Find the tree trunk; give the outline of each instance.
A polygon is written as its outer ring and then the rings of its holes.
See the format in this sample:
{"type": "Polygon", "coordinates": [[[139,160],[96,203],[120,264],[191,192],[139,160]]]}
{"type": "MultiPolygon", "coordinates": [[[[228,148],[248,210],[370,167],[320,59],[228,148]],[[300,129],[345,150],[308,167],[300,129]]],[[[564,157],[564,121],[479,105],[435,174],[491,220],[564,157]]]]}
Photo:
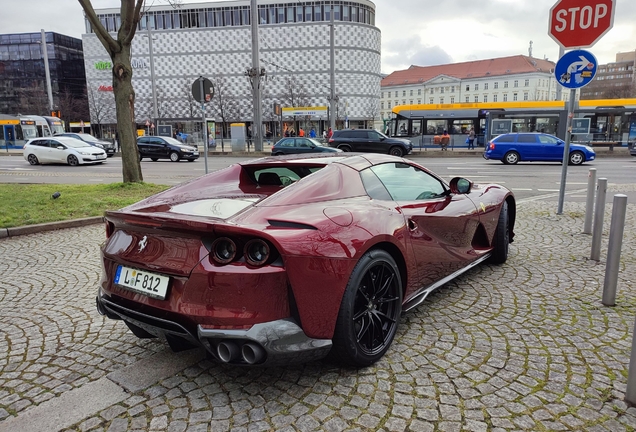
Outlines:
{"type": "Polygon", "coordinates": [[[121,51],[114,54],[113,61],[113,88],[115,97],[118,139],[120,149],[122,156],[122,166],[123,180],[125,183],[132,182],[143,182],[143,178],[136,141],[137,136],[134,110],[135,98],[135,93],[132,84],[132,71],[130,55],[130,46],[123,46],[121,51]]]}

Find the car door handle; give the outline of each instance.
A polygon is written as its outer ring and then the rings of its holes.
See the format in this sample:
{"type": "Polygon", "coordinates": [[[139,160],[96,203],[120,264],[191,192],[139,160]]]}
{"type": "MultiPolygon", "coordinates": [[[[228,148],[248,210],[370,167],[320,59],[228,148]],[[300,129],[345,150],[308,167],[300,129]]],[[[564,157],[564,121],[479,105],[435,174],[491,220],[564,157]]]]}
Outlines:
{"type": "Polygon", "coordinates": [[[408,222],[409,230],[412,231],[416,231],[418,229],[418,225],[411,219],[409,217],[408,222]]]}

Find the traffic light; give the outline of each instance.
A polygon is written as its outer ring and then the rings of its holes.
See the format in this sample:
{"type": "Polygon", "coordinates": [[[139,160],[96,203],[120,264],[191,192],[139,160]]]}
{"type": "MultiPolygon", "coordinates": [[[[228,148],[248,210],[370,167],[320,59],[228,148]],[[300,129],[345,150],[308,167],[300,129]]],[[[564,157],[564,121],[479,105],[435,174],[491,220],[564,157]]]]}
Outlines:
{"type": "Polygon", "coordinates": [[[59,110],[54,110],[52,111],[51,112],[51,116],[54,117],[61,118],[61,111],[59,110]]]}

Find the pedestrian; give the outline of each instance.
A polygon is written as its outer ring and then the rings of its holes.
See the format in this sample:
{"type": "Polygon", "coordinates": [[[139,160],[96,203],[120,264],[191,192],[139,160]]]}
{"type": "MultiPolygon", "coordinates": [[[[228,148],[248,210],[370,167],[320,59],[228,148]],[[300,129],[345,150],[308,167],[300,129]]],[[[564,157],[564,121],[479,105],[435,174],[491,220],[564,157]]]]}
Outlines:
{"type": "Polygon", "coordinates": [[[450,135],[449,135],[447,130],[444,130],[440,140],[440,144],[441,146],[443,151],[447,151],[447,148],[450,143],[450,135]]]}
{"type": "Polygon", "coordinates": [[[327,135],[327,139],[331,139],[331,138],[333,134],[332,128],[330,126],[328,129],[327,135]]]}
{"type": "Polygon", "coordinates": [[[468,149],[474,149],[475,133],[474,128],[471,128],[468,138],[468,149]]]}
{"type": "Polygon", "coordinates": [[[247,142],[248,148],[251,146],[252,142],[252,133],[251,126],[248,126],[247,129],[247,142]]]}
{"type": "Polygon", "coordinates": [[[327,131],[325,130],[324,129],[322,135],[323,139],[326,139],[327,137],[327,131]]]}
{"type": "Polygon", "coordinates": [[[298,136],[300,137],[304,137],[305,135],[304,129],[302,127],[301,129],[300,127],[298,136]]]}
{"type": "Polygon", "coordinates": [[[312,138],[316,138],[316,133],[315,128],[313,128],[310,130],[309,137],[312,138]]]}

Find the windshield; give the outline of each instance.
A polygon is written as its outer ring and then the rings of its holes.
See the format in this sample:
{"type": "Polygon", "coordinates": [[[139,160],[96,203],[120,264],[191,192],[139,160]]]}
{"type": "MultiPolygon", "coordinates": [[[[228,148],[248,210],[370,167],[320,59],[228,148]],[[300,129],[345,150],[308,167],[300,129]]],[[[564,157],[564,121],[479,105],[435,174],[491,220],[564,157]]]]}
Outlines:
{"type": "Polygon", "coordinates": [[[99,140],[91,135],[89,134],[78,133],[77,135],[84,141],[89,142],[98,142],[99,140]]]}
{"type": "Polygon", "coordinates": [[[65,133],[65,132],[64,128],[60,125],[52,125],[51,127],[54,135],[57,134],[61,134],[65,133]]]}
{"type": "Polygon", "coordinates": [[[167,143],[179,146],[186,146],[193,147],[193,145],[189,145],[181,142],[173,138],[169,137],[162,137],[167,143]]]}
{"type": "Polygon", "coordinates": [[[29,125],[22,125],[22,130],[24,138],[27,139],[37,138],[38,136],[37,129],[35,126],[29,125]]]}
{"type": "Polygon", "coordinates": [[[324,146],[323,144],[318,141],[314,139],[308,139],[313,145],[318,146],[322,146],[320,147],[324,146]]]}
{"type": "Polygon", "coordinates": [[[67,140],[60,140],[60,142],[68,147],[73,148],[91,147],[90,145],[82,141],[74,139],[69,139],[67,140]]]}

